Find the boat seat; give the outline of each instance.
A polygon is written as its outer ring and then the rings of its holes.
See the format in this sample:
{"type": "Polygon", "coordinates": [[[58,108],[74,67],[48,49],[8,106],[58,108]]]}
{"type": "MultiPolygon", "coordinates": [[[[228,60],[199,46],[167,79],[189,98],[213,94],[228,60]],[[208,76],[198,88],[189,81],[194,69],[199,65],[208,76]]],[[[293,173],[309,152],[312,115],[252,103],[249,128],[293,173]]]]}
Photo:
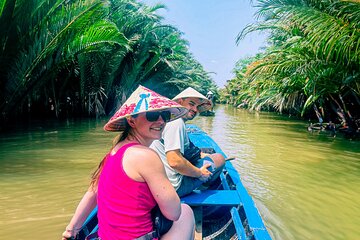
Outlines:
{"type": "MultiPolygon", "coordinates": [[[[240,198],[236,190],[195,190],[190,194],[181,198],[181,201],[191,206],[194,212],[196,226],[195,227],[195,240],[203,239],[203,206],[225,206],[235,207],[241,204],[240,198]]],[[[235,214],[231,213],[234,219],[235,214]]],[[[239,215],[236,216],[240,219],[239,215]]]]}
{"type": "Polygon", "coordinates": [[[210,206],[214,205],[219,206],[236,206],[242,203],[241,202],[241,201],[237,191],[235,190],[195,190],[190,194],[181,198],[181,201],[191,206],[210,206]]]}

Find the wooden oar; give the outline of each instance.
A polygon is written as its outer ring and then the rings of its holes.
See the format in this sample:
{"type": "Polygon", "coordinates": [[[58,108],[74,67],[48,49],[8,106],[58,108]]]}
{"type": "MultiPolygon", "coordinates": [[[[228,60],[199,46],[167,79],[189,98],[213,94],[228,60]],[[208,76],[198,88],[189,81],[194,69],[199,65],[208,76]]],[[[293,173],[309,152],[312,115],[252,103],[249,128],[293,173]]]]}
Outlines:
{"type": "Polygon", "coordinates": [[[224,160],[226,161],[230,161],[235,160],[235,157],[229,157],[224,160]]]}

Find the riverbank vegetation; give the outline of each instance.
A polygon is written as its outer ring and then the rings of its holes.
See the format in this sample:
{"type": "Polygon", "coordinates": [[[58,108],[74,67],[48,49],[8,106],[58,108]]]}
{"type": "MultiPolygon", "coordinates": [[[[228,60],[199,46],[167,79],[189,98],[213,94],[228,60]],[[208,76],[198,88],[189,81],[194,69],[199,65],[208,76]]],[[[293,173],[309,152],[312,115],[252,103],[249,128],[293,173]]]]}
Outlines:
{"type": "Polygon", "coordinates": [[[234,70],[236,77],[228,81],[227,85],[221,91],[221,101],[254,110],[264,110],[275,111],[308,118],[318,119],[320,127],[335,127],[351,134],[359,134],[360,120],[360,3],[356,1],[327,0],[323,1],[303,0],[260,0],[257,15],[263,20],[248,26],[239,33],[237,40],[238,44],[250,33],[256,31],[265,31],[269,35],[267,48],[262,52],[253,57],[239,60],[234,70]],[[323,122],[328,124],[321,126],[323,122]]]}
{"type": "Polygon", "coordinates": [[[14,118],[25,118],[29,116],[55,117],[96,116],[111,113],[139,83],[169,97],[171,97],[190,85],[205,94],[209,90],[216,91],[216,85],[188,50],[188,43],[177,28],[163,23],[163,18],[155,12],[165,6],[160,4],[150,7],[134,0],[19,0],[0,0],[0,99],[1,125],[14,118]]]}

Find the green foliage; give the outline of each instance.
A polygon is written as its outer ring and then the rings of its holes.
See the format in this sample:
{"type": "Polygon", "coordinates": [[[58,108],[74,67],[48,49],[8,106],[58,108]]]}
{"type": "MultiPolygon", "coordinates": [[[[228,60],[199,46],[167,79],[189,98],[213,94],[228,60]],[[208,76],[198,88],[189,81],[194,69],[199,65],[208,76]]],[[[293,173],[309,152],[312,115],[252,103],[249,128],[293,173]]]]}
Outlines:
{"type": "Polygon", "coordinates": [[[238,36],[237,41],[241,41],[249,33],[255,31],[267,31],[269,35],[269,46],[261,56],[257,56],[252,63],[235,70],[240,73],[235,78],[231,80],[226,88],[225,95],[230,93],[233,97],[230,102],[236,105],[245,101],[249,108],[256,109],[267,109],[295,113],[303,115],[308,113],[317,104],[327,111],[328,120],[346,109],[349,119],[359,118],[356,112],[359,107],[360,35],[360,3],[356,1],[347,1],[329,0],[325,1],[297,0],[260,0],[259,5],[258,17],[265,20],[247,26],[238,36]]]}
{"type": "Polygon", "coordinates": [[[8,113],[25,100],[31,91],[33,95],[41,95],[41,89],[49,84],[62,69],[71,68],[78,54],[94,50],[99,51],[105,45],[117,45],[126,48],[129,41],[119,32],[114,24],[105,20],[108,11],[106,1],[28,1],[18,1],[10,7],[12,1],[6,1],[0,24],[2,26],[8,26],[7,30],[1,32],[1,39],[2,51],[0,56],[2,87],[1,103],[0,108],[3,115],[8,113]],[[2,18],[8,11],[12,12],[11,17],[2,18]]]}
{"type": "Polygon", "coordinates": [[[0,109],[3,118],[29,113],[45,112],[50,105],[56,116],[66,115],[100,115],[114,111],[130,92],[140,84],[147,85],[165,95],[172,96],[188,86],[192,86],[205,93],[209,90],[216,92],[216,86],[210,77],[188,51],[188,42],[182,38],[182,33],[173,26],[162,24],[162,17],[155,12],[166,7],[160,3],[150,7],[134,0],[81,0],[77,1],[59,0],[1,0],[0,5],[0,89],[0,109]]]}

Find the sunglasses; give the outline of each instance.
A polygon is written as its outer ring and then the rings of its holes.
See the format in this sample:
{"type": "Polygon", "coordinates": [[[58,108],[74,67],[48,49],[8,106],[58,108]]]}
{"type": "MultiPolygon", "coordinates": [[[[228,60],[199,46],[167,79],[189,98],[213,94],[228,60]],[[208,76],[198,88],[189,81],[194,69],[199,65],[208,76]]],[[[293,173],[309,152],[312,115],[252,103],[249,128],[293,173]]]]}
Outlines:
{"type": "MultiPolygon", "coordinates": [[[[154,122],[158,120],[160,116],[161,116],[164,122],[169,122],[171,118],[171,112],[169,111],[158,111],[154,112],[145,112],[146,118],[149,122],[154,122]]],[[[139,115],[135,114],[137,115],[135,115],[131,116],[135,118],[139,115]]]]}

